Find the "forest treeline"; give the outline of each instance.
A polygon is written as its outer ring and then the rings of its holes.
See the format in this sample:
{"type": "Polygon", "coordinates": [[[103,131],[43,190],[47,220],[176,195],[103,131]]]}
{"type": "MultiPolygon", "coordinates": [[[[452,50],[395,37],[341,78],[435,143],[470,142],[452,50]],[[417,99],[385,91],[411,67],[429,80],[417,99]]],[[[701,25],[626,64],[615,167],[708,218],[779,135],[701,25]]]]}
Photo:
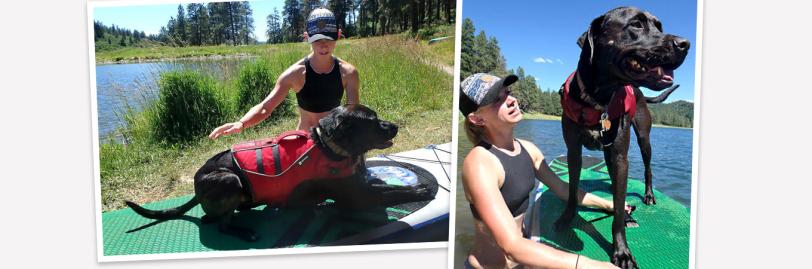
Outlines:
{"type": "Polygon", "coordinates": [[[449,27],[453,29],[456,0],[285,0],[282,9],[275,8],[266,16],[265,22],[255,22],[253,18],[254,11],[248,1],[231,2],[192,3],[178,6],[176,15],[169,18],[158,34],[146,35],[143,30],[127,29],[114,25],[108,26],[100,21],[94,21],[94,35],[96,43],[96,51],[117,49],[124,47],[169,46],[181,47],[190,46],[225,45],[237,45],[254,44],[258,42],[275,43],[300,42],[305,29],[307,16],[313,9],[324,7],[330,9],[334,14],[344,37],[359,37],[374,36],[407,32],[419,38],[430,38],[442,27],[449,27]],[[254,35],[255,23],[266,23],[267,30],[262,37],[254,35]]]}

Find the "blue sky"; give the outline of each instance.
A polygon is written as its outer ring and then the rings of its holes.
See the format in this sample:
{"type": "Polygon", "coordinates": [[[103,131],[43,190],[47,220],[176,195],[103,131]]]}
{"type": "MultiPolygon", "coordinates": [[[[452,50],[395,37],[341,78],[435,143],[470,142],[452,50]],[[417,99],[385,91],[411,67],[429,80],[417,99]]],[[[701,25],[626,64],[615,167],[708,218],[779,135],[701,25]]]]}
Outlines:
{"type": "MultiPolygon", "coordinates": [[[[521,66],[527,75],[532,75],[537,78],[537,83],[542,90],[558,90],[565,79],[576,67],[580,50],[576,43],[577,38],[585,31],[592,20],[611,9],[620,6],[634,6],[650,12],[662,22],[664,31],[686,38],[693,44],[683,64],[675,72],[675,83],[681,86],[671,95],[667,102],[679,100],[694,100],[694,72],[696,49],[696,1],[632,1],[602,0],[535,1],[517,0],[495,2],[480,0],[463,0],[463,17],[472,19],[478,36],[480,30],[484,30],[487,36],[497,38],[509,70],[521,66]]],[[[652,97],[658,93],[645,89],[645,94],[652,97]]]]}
{"type": "MultiPolygon", "coordinates": [[[[177,10],[178,4],[183,4],[184,8],[191,2],[178,2],[162,1],[163,4],[141,4],[134,2],[130,5],[106,6],[101,6],[107,3],[98,3],[93,9],[93,16],[94,20],[100,21],[109,26],[113,24],[125,28],[143,31],[147,34],[158,34],[161,27],[166,25],[170,18],[177,16],[177,10]]],[[[265,41],[267,38],[265,34],[267,27],[266,18],[273,10],[275,6],[280,12],[284,4],[283,0],[259,0],[249,2],[253,12],[254,25],[255,29],[254,33],[258,41],[265,41]]]]}

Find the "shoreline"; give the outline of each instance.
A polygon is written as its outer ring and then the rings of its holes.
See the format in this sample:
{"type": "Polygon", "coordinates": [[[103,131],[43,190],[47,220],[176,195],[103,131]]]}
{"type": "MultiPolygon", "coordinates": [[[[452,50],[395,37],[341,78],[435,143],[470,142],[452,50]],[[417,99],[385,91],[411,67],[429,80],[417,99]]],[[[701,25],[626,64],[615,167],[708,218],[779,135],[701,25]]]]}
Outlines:
{"type": "Polygon", "coordinates": [[[191,56],[171,57],[165,57],[153,58],[148,56],[140,57],[131,57],[125,58],[121,57],[114,60],[109,60],[97,61],[96,65],[130,64],[141,63],[151,63],[182,60],[183,61],[198,61],[211,60],[234,59],[245,59],[256,58],[260,56],[247,53],[237,53],[235,54],[207,54],[191,56]]]}
{"type": "MultiPolygon", "coordinates": [[[[527,113],[523,112],[523,118],[525,119],[536,120],[550,120],[559,121],[561,120],[561,116],[550,115],[541,113],[527,113]]],[[[683,127],[666,125],[658,124],[652,124],[652,127],[660,128],[664,128],[683,129],[691,130],[694,128],[690,127],[683,127]]]]}

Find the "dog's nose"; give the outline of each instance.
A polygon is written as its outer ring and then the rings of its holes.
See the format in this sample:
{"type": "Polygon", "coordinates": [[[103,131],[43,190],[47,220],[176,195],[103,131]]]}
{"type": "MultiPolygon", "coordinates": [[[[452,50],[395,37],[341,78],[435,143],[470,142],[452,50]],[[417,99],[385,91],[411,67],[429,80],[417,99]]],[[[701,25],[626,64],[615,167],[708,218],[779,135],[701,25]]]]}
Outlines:
{"type": "Polygon", "coordinates": [[[381,121],[381,127],[385,130],[389,131],[391,133],[396,135],[398,131],[398,127],[397,125],[387,121],[381,121]]]}
{"type": "Polygon", "coordinates": [[[690,47],[690,42],[686,39],[679,37],[675,36],[673,40],[673,41],[675,48],[681,52],[686,52],[690,47]]]}

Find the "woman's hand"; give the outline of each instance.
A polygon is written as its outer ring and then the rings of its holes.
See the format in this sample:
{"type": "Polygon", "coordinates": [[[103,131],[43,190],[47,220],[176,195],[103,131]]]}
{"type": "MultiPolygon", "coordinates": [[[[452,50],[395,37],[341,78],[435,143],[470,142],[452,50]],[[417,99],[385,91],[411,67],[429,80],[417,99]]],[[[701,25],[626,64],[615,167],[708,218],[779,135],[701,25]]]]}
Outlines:
{"type": "Polygon", "coordinates": [[[224,135],[228,135],[240,132],[244,126],[244,125],[241,121],[237,121],[237,122],[228,123],[216,128],[209,134],[209,138],[212,139],[216,139],[221,136],[224,135]]]}

